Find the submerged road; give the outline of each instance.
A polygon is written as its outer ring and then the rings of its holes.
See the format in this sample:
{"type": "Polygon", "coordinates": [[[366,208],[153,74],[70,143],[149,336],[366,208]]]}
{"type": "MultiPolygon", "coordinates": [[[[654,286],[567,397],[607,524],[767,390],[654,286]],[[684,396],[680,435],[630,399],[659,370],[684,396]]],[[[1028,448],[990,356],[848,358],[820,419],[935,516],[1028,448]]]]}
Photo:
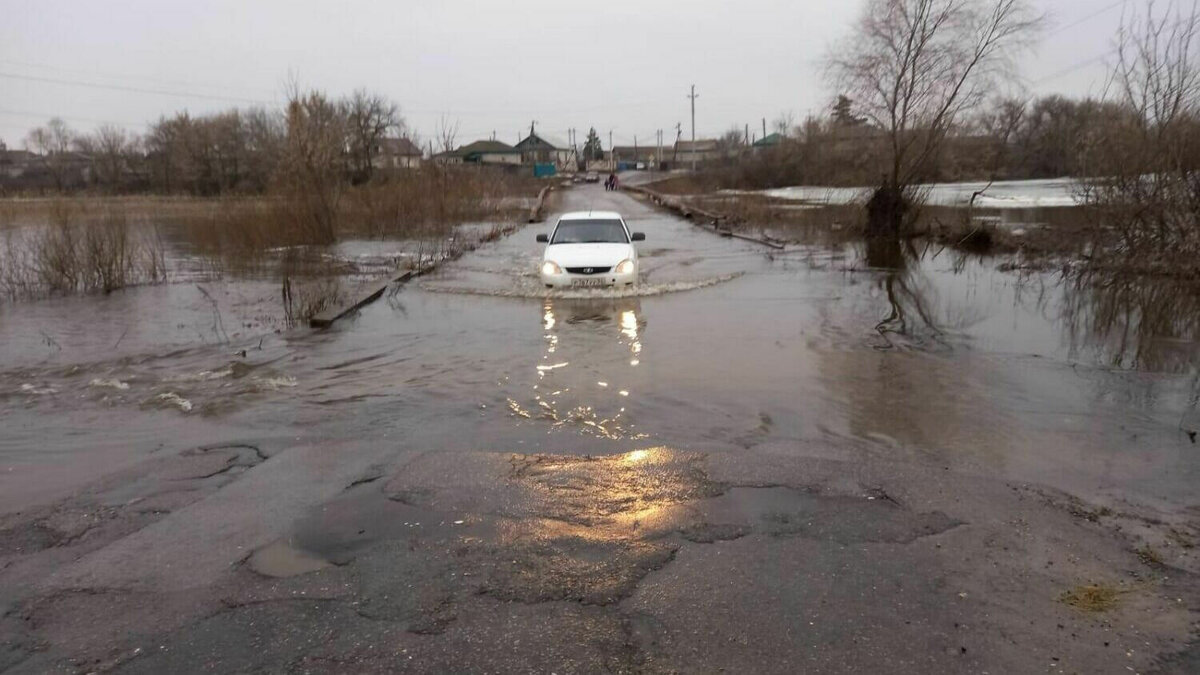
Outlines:
{"type": "Polygon", "coordinates": [[[1095,370],[1085,377],[1067,359],[982,344],[970,327],[937,274],[918,280],[865,269],[843,251],[777,253],[714,235],[628,196],[588,185],[565,191],[551,210],[616,210],[641,232],[644,280],[636,292],[546,293],[536,278],[538,224],[486,246],[324,332],[275,336],[239,357],[226,345],[8,372],[0,382],[36,384],[19,398],[0,398],[0,451],[9,469],[0,482],[0,670],[7,672],[414,672],[419,673],[1196,672],[1197,565],[1185,543],[1197,534],[1196,457],[1177,438],[1177,413],[1129,404],[1114,376],[1095,370]],[[925,300],[940,329],[891,334],[878,330],[886,290],[925,300]],[[1143,545],[1172,537],[1181,543],[1169,553],[1143,545]]]}

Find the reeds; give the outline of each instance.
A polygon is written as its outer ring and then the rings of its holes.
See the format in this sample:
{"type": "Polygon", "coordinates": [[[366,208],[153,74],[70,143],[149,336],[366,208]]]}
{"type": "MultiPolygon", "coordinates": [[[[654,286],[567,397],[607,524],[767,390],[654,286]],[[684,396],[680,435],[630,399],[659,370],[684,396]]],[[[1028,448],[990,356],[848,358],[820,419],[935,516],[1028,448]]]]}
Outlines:
{"type": "Polygon", "coordinates": [[[156,232],[134,232],[122,207],[109,206],[92,222],[80,222],[78,206],[64,199],[46,204],[51,223],[35,229],[6,229],[0,253],[0,295],[14,300],[45,295],[96,292],[108,293],[131,285],[160,282],[166,280],[165,249],[156,232]]]}

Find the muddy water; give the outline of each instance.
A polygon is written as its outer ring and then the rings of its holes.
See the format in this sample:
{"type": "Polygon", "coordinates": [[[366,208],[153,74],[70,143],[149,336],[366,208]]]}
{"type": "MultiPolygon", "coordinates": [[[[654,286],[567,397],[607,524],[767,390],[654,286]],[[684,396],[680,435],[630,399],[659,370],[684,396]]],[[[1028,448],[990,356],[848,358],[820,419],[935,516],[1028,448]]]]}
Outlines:
{"type": "MultiPolygon", "coordinates": [[[[907,460],[955,471],[1052,485],[1103,503],[1131,499],[1179,508],[1194,503],[1200,456],[1185,431],[1195,427],[1196,372],[1200,359],[1196,326],[1177,316],[1178,297],[1162,289],[1074,288],[1051,276],[997,272],[995,260],[961,259],[945,251],[799,248],[779,253],[715,236],[628,198],[587,186],[561,196],[559,209],[615,209],[626,214],[633,229],[645,232],[642,285],[630,292],[549,293],[536,282],[538,224],[476,251],[422,281],[396,289],[353,319],[324,332],[271,332],[212,328],[212,305],[188,284],[143,290],[96,311],[88,299],[46,302],[15,316],[0,314],[5,339],[0,388],[0,509],[54,498],[83,479],[172,450],[232,439],[260,439],[263,444],[338,443],[361,447],[364,463],[382,447],[438,451],[483,450],[605,455],[662,445],[685,450],[760,451],[861,461],[907,460]]],[[[240,286],[248,298],[270,290],[240,286]]]]}

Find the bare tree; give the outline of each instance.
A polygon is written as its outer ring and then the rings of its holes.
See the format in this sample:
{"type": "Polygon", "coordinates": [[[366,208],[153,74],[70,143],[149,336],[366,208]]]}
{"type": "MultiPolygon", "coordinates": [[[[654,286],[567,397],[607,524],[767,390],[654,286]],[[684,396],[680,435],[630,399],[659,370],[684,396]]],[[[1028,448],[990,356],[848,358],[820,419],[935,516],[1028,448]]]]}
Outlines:
{"type": "Polygon", "coordinates": [[[349,152],[351,163],[351,178],[356,183],[370,180],[374,167],[374,160],[380,152],[383,139],[399,135],[404,125],[396,104],[377,94],[370,93],[363,89],[359,89],[341,103],[347,126],[349,152]]]}
{"type": "Polygon", "coordinates": [[[297,210],[301,238],[309,243],[332,243],[336,238],[338,207],[343,188],[342,171],[346,121],[338,106],[323,93],[317,91],[301,92],[297,86],[292,86],[287,107],[287,131],[285,149],[279,173],[285,187],[290,192],[290,205],[297,210]]]}
{"type": "Polygon", "coordinates": [[[1125,16],[1117,38],[1117,56],[1113,71],[1113,91],[1125,114],[1110,117],[1094,131],[1088,150],[1088,174],[1097,177],[1084,180],[1084,200],[1096,212],[1097,237],[1116,236],[1116,241],[1095,247],[1104,264],[1200,272],[1200,68],[1194,51],[1200,32],[1200,1],[1180,2],[1148,3],[1143,14],[1125,16]]]}
{"type": "Polygon", "coordinates": [[[262,108],[251,108],[242,115],[247,162],[245,173],[248,188],[260,192],[266,189],[279,164],[285,146],[286,128],[284,116],[276,110],[269,110],[262,108]]]}
{"type": "Polygon", "coordinates": [[[54,180],[56,189],[62,191],[65,187],[67,175],[70,167],[70,158],[69,154],[75,135],[61,118],[51,118],[45,127],[38,127],[30,131],[26,138],[25,144],[27,149],[39,155],[40,160],[44,168],[54,180]]]}
{"type": "Polygon", "coordinates": [[[178,187],[178,165],[182,154],[180,132],[180,126],[175,118],[160,116],[159,120],[151,124],[144,141],[151,177],[151,181],[155,188],[169,194],[178,187]]]}
{"type": "Polygon", "coordinates": [[[726,131],[717,141],[717,147],[722,156],[729,158],[738,156],[745,144],[745,134],[743,128],[735,125],[726,131]]]}
{"type": "Polygon", "coordinates": [[[974,121],[973,125],[979,133],[988,139],[990,147],[989,157],[985,159],[985,165],[989,167],[994,175],[1010,166],[1011,145],[1015,136],[1021,128],[1026,118],[1027,107],[1024,99],[1013,97],[995,99],[974,121]]]}
{"type": "Polygon", "coordinates": [[[910,187],[927,175],[944,139],[964,114],[978,105],[993,84],[1011,72],[1010,57],[1033,38],[1042,21],[1031,9],[1028,0],[867,0],[851,36],[827,57],[827,73],[832,85],[853,99],[855,110],[884,132],[889,149],[890,165],[868,211],[868,229],[875,234],[896,234],[903,230],[912,197],[910,187]]]}
{"type": "Polygon", "coordinates": [[[93,172],[92,181],[111,192],[119,191],[128,177],[131,169],[130,161],[139,149],[141,139],[118,126],[106,124],[100,126],[90,135],[76,137],[75,142],[77,149],[88,157],[93,172]]]}
{"type": "Polygon", "coordinates": [[[459,130],[460,122],[456,119],[452,124],[447,116],[443,115],[439,120],[436,131],[438,145],[440,152],[450,152],[454,150],[456,146],[456,138],[459,130]]]}
{"type": "Polygon", "coordinates": [[[790,111],[786,111],[779,114],[772,123],[772,130],[776,133],[782,136],[788,136],[792,134],[797,125],[795,114],[790,111]]]}

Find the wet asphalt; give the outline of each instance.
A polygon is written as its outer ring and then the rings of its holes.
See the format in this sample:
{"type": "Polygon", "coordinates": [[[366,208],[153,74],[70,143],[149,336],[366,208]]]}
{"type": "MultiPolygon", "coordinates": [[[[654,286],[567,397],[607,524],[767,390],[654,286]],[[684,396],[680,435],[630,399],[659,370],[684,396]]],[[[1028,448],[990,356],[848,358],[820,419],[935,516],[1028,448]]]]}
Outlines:
{"type": "MultiPolygon", "coordinates": [[[[635,295],[546,297],[533,278],[536,224],[464,258],[417,286],[401,288],[334,331],[275,340],[227,375],[161,379],[204,415],[183,415],[170,405],[119,407],[120,419],[104,418],[94,400],[67,404],[62,431],[7,430],[3,448],[24,447],[21,495],[10,490],[0,528],[0,670],[7,672],[413,672],[418,673],[1195,672],[1199,566],[1188,551],[1200,517],[1186,489],[1169,481],[1175,451],[1149,449],[1134,461],[1092,439],[1099,431],[1012,426],[1022,450],[1004,442],[1009,413],[983,415],[970,430],[951,400],[889,402],[861,373],[900,368],[940,384],[942,367],[981,387],[1003,375],[1005,359],[970,366],[914,351],[838,350],[813,361],[784,340],[811,345],[833,337],[804,333],[835,292],[815,282],[799,287],[810,306],[777,291],[773,260],[752,244],[725,240],[623,194],[588,186],[560,194],[554,208],[618,210],[646,234],[645,282],[635,295]],[[807,381],[857,378],[856,398],[872,398],[850,425],[894,430],[880,445],[820,425],[839,409],[807,381]],[[101,457],[64,469],[27,451],[37,438],[62,438],[65,448],[95,443],[101,457]],[[1113,589],[1117,601],[1105,611],[1084,611],[1062,600],[1089,585],[1113,589]],[[702,332],[717,311],[729,316],[720,335],[726,350],[768,355],[754,360],[727,355],[702,332]],[[1167,559],[1143,547],[1147,539],[1179,542],[1167,559]],[[1107,470],[1076,452],[1094,445],[1107,470]],[[1168,488],[1136,490],[1160,476],[1168,488]]],[[[229,355],[200,349],[173,357],[171,370],[222,374],[229,355]]],[[[159,356],[122,367],[147,379],[159,356]]],[[[47,419],[47,409],[9,412],[9,420],[47,419]]]]}

